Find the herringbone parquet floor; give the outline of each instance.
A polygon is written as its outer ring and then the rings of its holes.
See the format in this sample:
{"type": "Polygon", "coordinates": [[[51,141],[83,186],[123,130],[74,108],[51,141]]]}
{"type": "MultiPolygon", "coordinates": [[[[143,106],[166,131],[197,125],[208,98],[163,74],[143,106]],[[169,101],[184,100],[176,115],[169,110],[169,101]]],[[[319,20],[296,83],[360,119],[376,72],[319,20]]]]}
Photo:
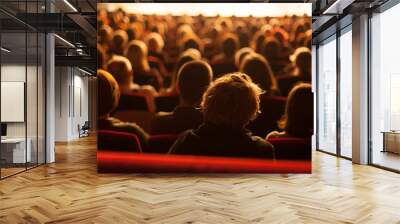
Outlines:
{"type": "Polygon", "coordinates": [[[352,165],[351,162],[318,152],[314,152],[313,175],[192,175],[188,174],[170,175],[128,175],[96,174],[95,138],[87,138],[80,141],[57,145],[57,163],[40,167],[7,179],[0,181],[0,223],[173,223],[302,223],[400,223],[400,175],[367,166],[352,165]]]}

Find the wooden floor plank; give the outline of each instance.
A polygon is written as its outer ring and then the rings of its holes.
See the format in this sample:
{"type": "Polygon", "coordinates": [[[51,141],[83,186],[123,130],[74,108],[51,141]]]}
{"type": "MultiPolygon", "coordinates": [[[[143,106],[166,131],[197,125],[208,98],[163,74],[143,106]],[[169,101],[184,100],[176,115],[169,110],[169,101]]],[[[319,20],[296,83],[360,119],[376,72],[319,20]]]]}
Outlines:
{"type": "Polygon", "coordinates": [[[0,181],[0,223],[181,223],[400,223],[400,175],[368,166],[355,165],[348,161],[318,152],[313,153],[313,174],[307,175],[231,174],[227,175],[158,174],[97,174],[96,165],[96,138],[90,137],[75,142],[56,144],[56,163],[42,166],[0,181]]]}

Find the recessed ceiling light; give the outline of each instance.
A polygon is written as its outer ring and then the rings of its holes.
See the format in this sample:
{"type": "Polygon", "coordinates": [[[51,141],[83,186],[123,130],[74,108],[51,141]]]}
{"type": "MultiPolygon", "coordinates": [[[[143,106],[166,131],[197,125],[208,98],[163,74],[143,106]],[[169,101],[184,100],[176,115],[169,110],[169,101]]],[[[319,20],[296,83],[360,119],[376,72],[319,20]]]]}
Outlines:
{"type": "Polygon", "coordinates": [[[75,45],[65,39],[60,36],[56,34],[54,34],[54,36],[69,46],[73,48],[75,48],[75,45]]]}
{"type": "Polygon", "coordinates": [[[67,4],[74,12],[78,12],[78,10],[67,0],[63,0],[65,4],[67,4]]]}
{"type": "Polygon", "coordinates": [[[3,51],[7,53],[10,53],[12,51],[6,48],[2,47],[0,48],[2,52],[3,51]]]}

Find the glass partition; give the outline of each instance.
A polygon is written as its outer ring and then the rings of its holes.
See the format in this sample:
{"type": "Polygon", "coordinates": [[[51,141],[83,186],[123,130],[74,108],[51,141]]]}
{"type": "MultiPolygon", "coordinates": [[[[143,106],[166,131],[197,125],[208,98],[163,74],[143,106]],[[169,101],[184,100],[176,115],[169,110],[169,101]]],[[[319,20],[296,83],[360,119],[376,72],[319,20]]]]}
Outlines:
{"type": "Polygon", "coordinates": [[[45,162],[45,71],[44,67],[45,63],[45,35],[39,31],[16,18],[21,18],[27,13],[36,13],[43,9],[43,1],[32,1],[27,4],[27,1],[0,1],[0,7],[6,11],[15,10],[11,14],[0,11],[0,45],[1,49],[0,66],[0,81],[1,103],[0,107],[1,133],[0,156],[0,178],[4,178],[11,175],[21,172],[45,162]]]}
{"type": "Polygon", "coordinates": [[[350,26],[343,30],[339,39],[340,43],[340,83],[340,148],[340,155],[349,158],[353,157],[352,156],[352,33],[351,26],[350,26]]]}
{"type": "Polygon", "coordinates": [[[379,14],[374,15],[371,19],[371,76],[370,119],[371,123],[370,127],[371,147],[371,162],[376,165],[386,167],[391,169],[400,170],[400,102],[398,97],[400,94],[400,66],[398,58],[398,52],[400,52],[400,45],[397,43],[400,38],[400,34],[396,28],[400,19],[400,4],[399,4],[379,14]]]}
{"type": "Polygon", "coordinates": [[[336,153],[336,134],[337,130],[336,123],[336,94],[337,96],[336,83],[337,76],[336,67],[336,36],[333,36],[324,42],[320,44],[318,48],[318,96],[317,100],[318,114],[318,142],[317,149],[331,153],[336,153]]]}
{"type": "Polygon", "coordinates": [[[26,169],[26,162],[30,162],[31,154],[30,141],[27,145],[26,105],[25,104],[27,84],[26,49],[26,32],[14,32],[4,33],[1,34],[1,45],[2,49],[1,64],[1,121],[2,125],[1,154],[2,163],[1,170],[2,177],[11,175],[22,171],[26,169]]]}

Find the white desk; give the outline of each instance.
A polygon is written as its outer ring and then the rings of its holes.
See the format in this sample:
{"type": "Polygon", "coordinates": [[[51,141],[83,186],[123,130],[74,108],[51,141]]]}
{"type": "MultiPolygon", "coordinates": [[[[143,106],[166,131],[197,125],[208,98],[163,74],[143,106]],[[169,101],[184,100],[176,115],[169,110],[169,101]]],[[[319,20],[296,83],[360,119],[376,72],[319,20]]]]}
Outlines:
{"type": "Polygon", "coordinates": [[[12,152],[12,161],[8,161],[10,162],[15,163],[20,163],[31,162],[31,148],[32,142],[30,138],[27,138],[27,143],[26,152],[25,149],[25,138],[4,138],[6,139],[1,139],[1,148],[2,152],[1,153],[3,158],[4,158],[3,154],[11,154],[12,152]]]}

